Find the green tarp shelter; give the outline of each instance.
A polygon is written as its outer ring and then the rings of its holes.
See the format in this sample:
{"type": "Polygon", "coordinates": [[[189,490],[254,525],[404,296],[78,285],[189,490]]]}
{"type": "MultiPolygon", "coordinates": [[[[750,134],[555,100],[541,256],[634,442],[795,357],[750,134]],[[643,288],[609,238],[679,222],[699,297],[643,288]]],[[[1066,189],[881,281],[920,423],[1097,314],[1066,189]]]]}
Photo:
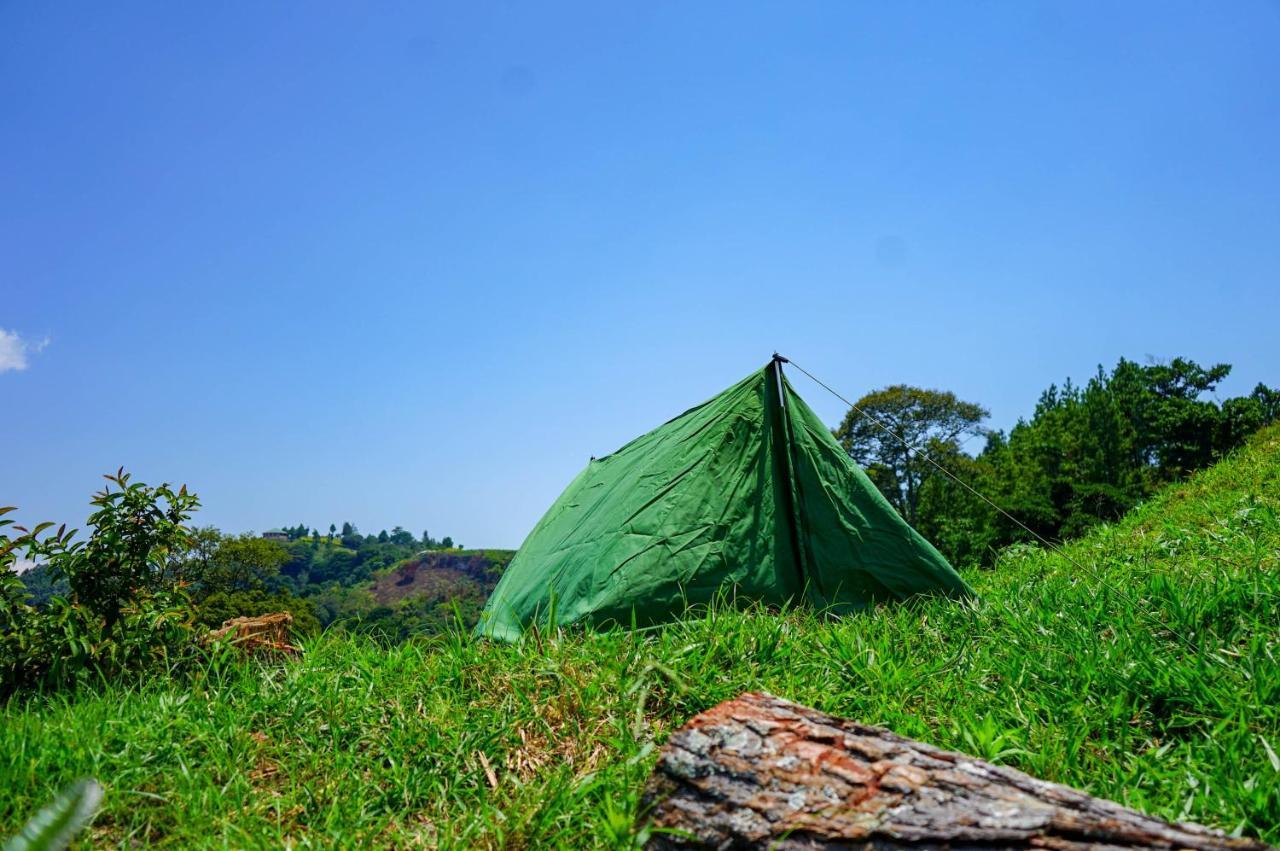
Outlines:
{"type": "Polygon", "coordinates": [[[802,601],[840,614],[921,594],[965,595],[970,589],[941,555],[902,519],[785,379],[779,357],[720,394],[604,457],[592,459],[539,521],[509,565],[488,602],[475,632],[480,635],[514,641],[530,624],[649,625],[678,617],[688,606],[709,603],[720,593],[776,605],[802,601]]]}

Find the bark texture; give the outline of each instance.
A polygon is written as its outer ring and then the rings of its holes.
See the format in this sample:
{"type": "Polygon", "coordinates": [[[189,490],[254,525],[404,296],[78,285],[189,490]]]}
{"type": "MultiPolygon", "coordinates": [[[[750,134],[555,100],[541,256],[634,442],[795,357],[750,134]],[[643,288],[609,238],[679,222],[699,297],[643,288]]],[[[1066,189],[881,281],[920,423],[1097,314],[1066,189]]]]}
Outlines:
{"type": "Polygon", "coordinates": [[[904,738],[884,729],[835,718],[763,693],[748,693],[701,713],[671,736],[646,787],[644,808],[655,830],[648,849],[765,848],[793,851],[824,849],[1049,849],[1053,851],[1105,851],[1109,849],[1194,849],[1200,851],[1267,851],[1267,846],[1253,840],[1231,838],[1202,826],[1168,823],[1111,802],[1007,768],[904,738]]]}

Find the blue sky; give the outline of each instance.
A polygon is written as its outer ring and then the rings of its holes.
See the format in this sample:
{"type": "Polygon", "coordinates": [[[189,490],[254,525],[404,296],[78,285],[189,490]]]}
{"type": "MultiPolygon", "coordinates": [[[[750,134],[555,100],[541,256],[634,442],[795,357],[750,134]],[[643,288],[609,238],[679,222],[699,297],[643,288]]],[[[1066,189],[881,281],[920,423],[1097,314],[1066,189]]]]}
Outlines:
{"type": "MultiPolygon", "coordinates": [[[[205,500],[199,520],[233,530],[352,521],[368,532],[399,524],[475,545],[515,546],[581,466],[762,365],[777,348],[851,396],[897,381],[949,389],[991,408],[993,426],[1011,426],[1047,384],[1126,358],[1186,356],[1236,365],[1225,393],[1280,381],[1280,50],[1280,4],[1240,3],[422,4],[3,4],[0,14],[0,503],[19,504],[21,519],[82,522],[100,473],[123,465],[145,480],[186,482],[205,500]]],[[[797,375],[795,385],[831,423],[842,406],[797,375]]]]}

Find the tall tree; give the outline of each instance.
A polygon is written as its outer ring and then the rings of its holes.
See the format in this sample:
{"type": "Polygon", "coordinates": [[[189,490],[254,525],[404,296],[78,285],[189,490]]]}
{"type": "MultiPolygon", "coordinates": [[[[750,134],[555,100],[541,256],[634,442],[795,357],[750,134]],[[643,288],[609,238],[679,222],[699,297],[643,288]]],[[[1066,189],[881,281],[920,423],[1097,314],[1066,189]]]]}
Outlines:
{"type": "Polygon", "coordinates": [[[954,393],[902,385],[894,385],[862,396],[833,433],[853,460],[863,466],[885,496],[909,523],[915,523],[923,481],[934,472],[932,466],[917,451],[959,450],[961,436],[985,434],[981,423],[990,413],[978,404],[960,400],[954,393]]]}

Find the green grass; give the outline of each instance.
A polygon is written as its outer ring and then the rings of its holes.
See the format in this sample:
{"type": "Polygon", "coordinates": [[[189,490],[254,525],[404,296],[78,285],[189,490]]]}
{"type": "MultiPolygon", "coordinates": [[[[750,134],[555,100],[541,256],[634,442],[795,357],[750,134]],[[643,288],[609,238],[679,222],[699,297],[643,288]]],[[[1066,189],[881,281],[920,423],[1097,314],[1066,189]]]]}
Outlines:
{"type": "Polygon", "coordinates": [[[225,661],[191,676],[13,701],[0,712],[0,829],[14,832],[26,816],[79,776],[93,775],[107,787],[104,809],[92,836],[100,842],[145,842],[181,847],[363,846],[371,844],[452,848],[609,848],[631,844],[639,793],[663,736],[694,713],[748,689],[759,689],[1010,765],[1165,817],[1189,819],[1280,843],[1280,476],[1280,429],[1270,429],[1233,458],[1068,548],[1070,558],[1029,548],[1010,554],[996,570],[970,576],[984,598],[977,606],[935,601],[834,621],[809,613],[715,612],[652,632],[545,636],[511,647],[451,636],[385,649],[358,638],[323,636],[310,643],[303,661],[282,666],[225,661]]]}

